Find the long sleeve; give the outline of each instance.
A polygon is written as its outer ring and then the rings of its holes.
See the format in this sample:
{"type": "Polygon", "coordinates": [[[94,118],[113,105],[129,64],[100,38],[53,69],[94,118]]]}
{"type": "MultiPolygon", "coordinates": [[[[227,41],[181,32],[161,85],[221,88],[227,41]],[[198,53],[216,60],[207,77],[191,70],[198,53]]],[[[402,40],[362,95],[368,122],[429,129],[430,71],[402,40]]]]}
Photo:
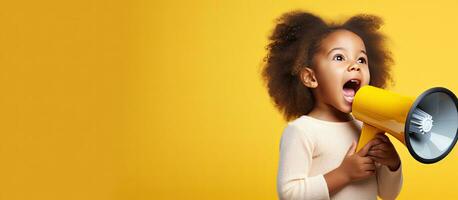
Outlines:
{"type": "Polygon", "coordinates": [[[327,184],[322,174],[313,176],[309,176],[310,169],[312,164],[312,160],[314,145],[310,137],[302,130],[298,127],[290,124],[285,128],[280,141],[280,153],[277,183],[277,191],[280,199],[284,200],[295,199],[315,199],[319,200],[324,199],[330,199],[327,184]]]}
{"type": "Polygon", "coordinates": [[[402,172],[402,163],[396,171],[391,171],[387,166],[383,165],[381,165],[377,166],[377,172],[378,192],[378,196],[384,200],[387,200],[394,199],[399,195],[402,185],[403,181],[402,172]]]}

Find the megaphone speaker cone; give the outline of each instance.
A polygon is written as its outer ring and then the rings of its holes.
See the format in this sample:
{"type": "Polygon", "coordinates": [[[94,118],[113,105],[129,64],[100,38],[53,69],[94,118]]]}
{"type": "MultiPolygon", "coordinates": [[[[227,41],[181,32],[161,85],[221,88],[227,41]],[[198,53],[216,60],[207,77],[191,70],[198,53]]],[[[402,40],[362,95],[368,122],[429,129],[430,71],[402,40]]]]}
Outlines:
{"type": "Polygon", "coordinates": [[[407,117],[405,129],[405,138],[406,146],[413,157],[417,160],[423,163],[434,163],[442,159],[450,153],[457,141],[458,137],[458,102],[456,96],[448,89],[440,87],[436,87],[423,92],[413,103],[407,117]]]}

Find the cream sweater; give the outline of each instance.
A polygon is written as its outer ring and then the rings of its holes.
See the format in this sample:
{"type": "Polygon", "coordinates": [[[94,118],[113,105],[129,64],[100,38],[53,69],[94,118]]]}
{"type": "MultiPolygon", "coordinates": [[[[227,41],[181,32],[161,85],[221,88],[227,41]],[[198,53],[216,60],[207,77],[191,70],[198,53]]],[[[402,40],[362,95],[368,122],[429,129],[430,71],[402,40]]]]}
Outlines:
{"type": "Polygon", "coordinates": [[[277,183],[277,191],[280,199],[320,199],[365,200],[376,199],[377,195],[383,199],[395,199],[399,193],[402,186],[402,166],[396,171],[390,171],[388,167],[377,163],[376,168],[376,175],[369,178],[349,184],[330,197],[327,185],[323,175],[336,168],[340,165],[354,140],[358,141],[362,123],[354,118],[348,122],[333,122],[321,120],[308,116],[304,115],[299,118],[288,123],[281,137],[280,144],[280,153],[277,183]]]}

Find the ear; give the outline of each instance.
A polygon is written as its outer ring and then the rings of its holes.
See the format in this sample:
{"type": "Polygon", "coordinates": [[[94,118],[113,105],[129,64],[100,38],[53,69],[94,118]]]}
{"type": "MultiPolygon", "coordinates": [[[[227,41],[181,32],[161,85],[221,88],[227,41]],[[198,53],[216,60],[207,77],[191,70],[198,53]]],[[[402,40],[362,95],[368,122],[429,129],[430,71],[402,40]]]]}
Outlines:
{"type": "Polygon", "coordinates": [[[315,74],[313,70],[307,67],[304,67],[300,72],[300,78],[302,83],[307,87],[312,88],[316,88],[318,85],[318,83],[316,79],[315,74]]]}

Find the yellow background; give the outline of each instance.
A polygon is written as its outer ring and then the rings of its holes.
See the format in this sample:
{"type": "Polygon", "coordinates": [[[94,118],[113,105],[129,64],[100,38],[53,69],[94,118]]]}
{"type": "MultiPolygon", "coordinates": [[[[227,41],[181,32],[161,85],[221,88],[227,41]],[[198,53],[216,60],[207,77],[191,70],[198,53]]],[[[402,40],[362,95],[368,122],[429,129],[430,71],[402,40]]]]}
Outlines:
{"type": "MultiPolygon", "coordinates": [[[[284,12],[294,9],[309,10],[329,20],[342,21],[356,13],[370,13],[383,17],[386,23],[383,30],[391,39],[389,44],[396,62],[394,69],[396,85],[389,89],[413,97],[432,86],[444,86],[458,94],[457,64],[458,30],[458,4],[453,1],[313,1],[246,1],[242,0],[222,1],[133,1],[81,0],[7,1],[0,2],[0,199],[98,199],[276,199],[276,181],[279,141],[285,122],[273,106],[260,78],[260,65],[265,53],[267,38],[274,25],[274,20],[284,12]]],[[[457,199],[458,157],[456,149],[438,164],[424,165],[416,162],[397,140],[395,144],[401,156],[405,181],[399,199],[457,199]]]]}

